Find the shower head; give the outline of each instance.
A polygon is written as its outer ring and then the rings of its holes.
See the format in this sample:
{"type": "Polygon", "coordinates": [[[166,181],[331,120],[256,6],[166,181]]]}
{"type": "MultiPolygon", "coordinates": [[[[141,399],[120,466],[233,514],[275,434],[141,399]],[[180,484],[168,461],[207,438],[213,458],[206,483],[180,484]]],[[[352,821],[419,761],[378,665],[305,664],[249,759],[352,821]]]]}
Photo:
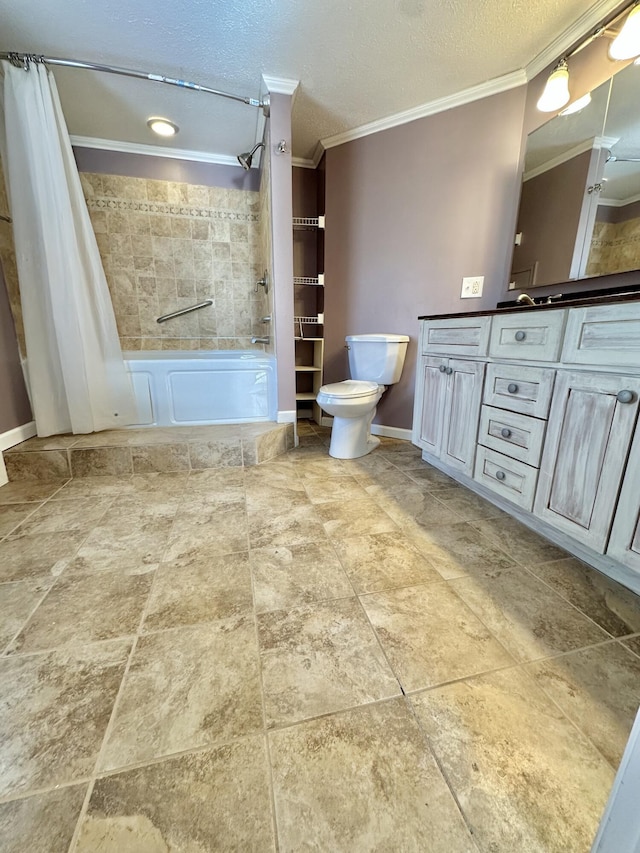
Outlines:
{"type": "Polygon", "coordinates": [[[238,155],[237,158],[241,166],[247,171],[251,168],[253,156],[259,147],[265,148],[264,143],[260,142],[255,145],[253,149],[249,152],[243,153],[238,155]]]}

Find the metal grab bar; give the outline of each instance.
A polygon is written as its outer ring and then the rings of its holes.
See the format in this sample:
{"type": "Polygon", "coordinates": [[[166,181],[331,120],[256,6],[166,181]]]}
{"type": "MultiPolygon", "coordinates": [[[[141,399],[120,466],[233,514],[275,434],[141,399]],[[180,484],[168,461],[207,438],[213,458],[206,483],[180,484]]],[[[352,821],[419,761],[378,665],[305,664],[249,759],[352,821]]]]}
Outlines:
{"type": "Polygon", "coordinates": [[[209,299],[189,307],[184,308],[161,316],[157,318],[157,323],[162,323],[166,321],[203,308],[213,304],[213,300],[209,299]]]}

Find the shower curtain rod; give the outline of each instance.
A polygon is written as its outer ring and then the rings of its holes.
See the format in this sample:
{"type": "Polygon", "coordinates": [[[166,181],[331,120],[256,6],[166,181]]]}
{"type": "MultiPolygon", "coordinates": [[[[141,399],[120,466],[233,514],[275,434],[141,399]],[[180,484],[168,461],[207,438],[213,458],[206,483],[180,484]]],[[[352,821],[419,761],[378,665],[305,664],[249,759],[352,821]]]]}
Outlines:
{"type": "Polygon", "coordinates": [[[236,95],[204,86],[191,82],[165,76],[107,65],[31,54],[5,51],[0,51],[0,59],[6,59],[18,66],[28,67],[29,61],[42,62],[47,65],[53,65],[90,70],[148,80],[215,95],[241,102],[247,105],[263,109],[264,115],[268,116],[269,105],[268,97],[262,100],[236,95]]]}

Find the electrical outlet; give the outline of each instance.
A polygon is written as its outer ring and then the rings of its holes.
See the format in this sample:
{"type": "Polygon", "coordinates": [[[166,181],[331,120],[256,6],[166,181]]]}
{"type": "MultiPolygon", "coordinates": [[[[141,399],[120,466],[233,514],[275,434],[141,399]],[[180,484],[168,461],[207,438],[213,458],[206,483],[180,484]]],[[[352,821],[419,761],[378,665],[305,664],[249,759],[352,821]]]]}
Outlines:
{"type": "Polygon", "coordinates": [[[476,298],[482,296],[484,279],[484,276],[476,276],[472,277],[464,277],[462,280],[461,298],[476,298]]]}

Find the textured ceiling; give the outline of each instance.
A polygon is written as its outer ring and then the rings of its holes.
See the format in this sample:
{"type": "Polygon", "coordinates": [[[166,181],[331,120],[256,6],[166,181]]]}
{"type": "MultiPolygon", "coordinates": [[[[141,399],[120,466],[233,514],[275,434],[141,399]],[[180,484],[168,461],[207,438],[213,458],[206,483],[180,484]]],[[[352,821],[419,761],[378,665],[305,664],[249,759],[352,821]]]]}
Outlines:
{"type": "MultiPolygon", "coordinates": [[[[184,79],[245,96],[259,97],[262,75],[300,80],[293,116],[293,154],[311,159],[319,141],[527,67],[593,9],[603,16],[617,4],[603,0],[437,0],[175,0],[99,0],[0,0],[0,48],[116,65],[184,79]]],[[[171,147],[230,156],[251,146],[258,131],[258,110],[238,103],[162,85],[80,70],[54,69],[71,134],[144,144],[165,144],[147,130],[145,122],[150,115],[166,115],[182,128],[171,147]]]]}

